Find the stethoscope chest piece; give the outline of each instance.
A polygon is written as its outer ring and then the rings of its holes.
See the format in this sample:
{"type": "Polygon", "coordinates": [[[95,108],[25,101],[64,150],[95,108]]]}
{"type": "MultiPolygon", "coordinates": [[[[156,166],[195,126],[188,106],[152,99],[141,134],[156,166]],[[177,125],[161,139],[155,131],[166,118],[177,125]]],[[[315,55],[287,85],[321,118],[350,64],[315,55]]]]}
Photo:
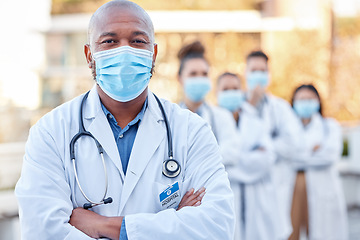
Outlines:
{"type": "Polygon", "coordinates": [[[162,172],[166,177],[173,178],[177,177],[180,173],[181,169],[180,170],[180,165],[178,163],[175,159],[169,159],[165,161],[164,160],[163,165],[162,172]]]}

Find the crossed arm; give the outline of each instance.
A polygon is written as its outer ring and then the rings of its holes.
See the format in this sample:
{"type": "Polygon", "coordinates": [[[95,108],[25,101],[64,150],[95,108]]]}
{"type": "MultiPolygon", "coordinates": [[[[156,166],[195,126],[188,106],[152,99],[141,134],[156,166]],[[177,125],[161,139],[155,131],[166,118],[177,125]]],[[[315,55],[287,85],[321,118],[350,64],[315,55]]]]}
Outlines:
{"type": "MultiPolygon", "coordinates": [[[[87,235],[93,238],[100,238],[104,237],[112,239],[119,239],[120,231],[123,217],[108,217],[102,216],[92,211],[83,209],[79,207],[73,210],[70,219],[69,223],[87,235]]],[[[195,207],[200,205],[203,197],[205,194],[205,188],[203,187],[195,192],[194,188],[190,189],[183,197],[178,206],[177,211],[187,206],[193,206],[195,207]]]]}

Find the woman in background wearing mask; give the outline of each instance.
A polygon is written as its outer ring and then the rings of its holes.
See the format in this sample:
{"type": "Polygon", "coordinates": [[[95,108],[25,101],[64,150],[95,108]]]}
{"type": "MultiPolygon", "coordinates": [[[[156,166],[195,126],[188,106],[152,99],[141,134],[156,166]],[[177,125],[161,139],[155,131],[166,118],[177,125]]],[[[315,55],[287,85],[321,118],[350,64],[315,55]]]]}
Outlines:
{"type": "Polygon", "coordinates": [[[222,153],[230,161],[224,162],[227,173],[228,172],[231,185],[235,199],[235,209],[237,217],[235,239],[248,240],[258,239],[265,240],[275,240],[278,226],[278,215],[274,184],[271,175],[271,169],[275,162],[275,155],[272,150],[270,136],[262,120],[257,114],[253,106],[246,101],[244,92],[241,88],[240,78],[235,74],[227,72],[219,76],[217,85],[218,101],[220,106],[227,109],[232,112],[237,126],[237,134],[236,145],[222,153]]]}
{"type": "Polygon", "coordinates": [[[320,97],[317,91],[313,85],[302,85],[295,90],[292,100],[292,106],[299,119],[298,124],[301,125],[301,133],[299,137],[302,144],[297,155],[292,162],[296,174],[293,179],[295,181],[293,195],[291,215],[293,228],[293,232],[289,239],[294,240],[298,239],[302,229],[306,230],[310,240],[315,239],[338,240],[344,240],[348,239],[348,234],[346,208],[340,180],[338,172],[336,168],[336,163],[340,158],[342,150],[342,140],[341,129],[338,123],[333,119],[323,117],[320,97]]]}
{"type": "Polygon", "coordinates": [[[178,53],[178,57],[180,61],[180,65],[178,75],[178,79],[183,88],[185,94],[184,99],[180,104],[181,107],[186,108],[195,113],[196,113],[208,122],[218,142],[222,146],[225,142],[229,142],[231,138],[235,136],[235,124],[229,111],[209,104],[205,102],[205,97],[211,89],[211,81],[208,76],[209,70],[209,62],[204,58],[205,47],[198,41],[193,42],[193,43],[183,46],[178,53]]]}

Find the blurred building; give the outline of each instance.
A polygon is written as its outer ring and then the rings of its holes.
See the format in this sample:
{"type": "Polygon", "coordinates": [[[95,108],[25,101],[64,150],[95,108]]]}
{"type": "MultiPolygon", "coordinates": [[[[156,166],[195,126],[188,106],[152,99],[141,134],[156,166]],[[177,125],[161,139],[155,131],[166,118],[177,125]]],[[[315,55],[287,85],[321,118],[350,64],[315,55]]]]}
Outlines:
{"type": "MultiPolygon", "coordinates": [[[[360,27],[359,0],[226,0],[220,1],[196,0],[140,0],[136,1],[149,12],[154,22],[159,50],[155,74],[150,84],[151,89],[159,95],[176,102],[183,96],[177,81],[178,64],[177,52],[183,44],[199,39],[204,43],[207,49],[207,57],[211,65],[211,76],[214,81],[218,75],[225,71],[233,71],[241,75],[244,71],[246,55],[252,50],[263,48],[270,57],[272,79],[270,90],[274,94],[289,100],[293,89],[301,83],[315,83],[324,99],[326,115],[335,117],[342,121],[357,121],[360,116],[359,102],[360,72],[358,65],[360,58],[360,27]]],[[[0,39],[0,64],[2,71],[0,78],[0,112],[6,116],[0,129],[0,142],[26,139],[28,127],[47,111],[87,90],[94,84],[83,53],[83,46],[87,41],[86,32],[90,15],[106,0],[41,0],[36,6],[24,0],[13,2],[1,2],[0,8],[2,29],[12,37],[0,39]],[[9,128],[15,131],[9,134],[9,128]],[[23,127],[14,128],[14,125],[23,127]]],[[[209,100],[215,103],[215,96],[214,92],[209,95],[209,100]]]]}
{"type": "MultiPolygon", "coordinates": [[[[182,94],[178,85],[176,76],[178,65],[176,54],[180,46],[198,38],[207,46],[207,56],[212,66],[211,76],[214,80],[222,71],[232,71],[242,74],[245,66],[244,58],[252,50],[262,48],[271,56],[272,80],[270,90],[276,95],[289,99],[294,88],[302,83],[315,83],[325,101],[325,111],[327,115],[335,117],[340,120],[357,120],[360,116],[360,111],[355,108],[360,99],[356,93],[360,86],[354,79],[360,78],[360,71],[349,64],[350,58],[353,65],[360,60],[360,53],[348,50],[353,54],[351,58],[343,56],[345,48],[359,49],[359,30],[347,33],[352,40],[355,35],[357,40],[349,41],[338,35],[338,31],[346,27],[342,21],[348,9],[352,10],[351,21],[356,22],[359,17],[359,0],[347,0],[347,4],[338,0],[306,0],[302,1],[290,0],[252,0],[196,1],[177,0],[173,1],[136,1],[150,12],[156,31],[156,40],[159,46],[159,56],[157,61],[156,72],[151,82],[151,88],[162,96],[175,101],[179,100],[182,94]],[[347,60],[346,69],[339,61],[347,60]],[[344,77],[350,74],[352,78],[344,77]]],[[[105,1],[66,1],[54,0],[52,24],[47,35],[48,53],[48,66],[44,77],[48,93],[44,93],[43,100],[50,104],[57,104],[72,97],[92,85],[87,79],[90,75],[85,69],[85,60],[83,56],[83,45],[86,41],[86,31],[88,20],[92,12],[105,1]],[[54,96],[54,90],[59,99],[51,101],[48,96],[54,96]],[[65,93],[62,88],[68,89],[65,93]]],[[[210,102],[215,100],[214,94],[209,96],[210,102]]]]}

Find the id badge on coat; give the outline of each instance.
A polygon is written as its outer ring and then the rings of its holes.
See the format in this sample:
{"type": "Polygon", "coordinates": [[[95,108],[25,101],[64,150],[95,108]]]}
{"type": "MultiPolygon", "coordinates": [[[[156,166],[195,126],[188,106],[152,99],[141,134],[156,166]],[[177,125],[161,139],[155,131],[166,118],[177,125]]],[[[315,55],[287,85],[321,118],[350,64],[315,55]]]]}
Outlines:
{"type": "Polygon", "coordinates": [[[159,194],[159,198],[162,211],[163,210],[177,207],[180,202],[180,194],[179,183],[177,182],[173,183],[175,184],[170,185],[164,190],[159,194]]]}

